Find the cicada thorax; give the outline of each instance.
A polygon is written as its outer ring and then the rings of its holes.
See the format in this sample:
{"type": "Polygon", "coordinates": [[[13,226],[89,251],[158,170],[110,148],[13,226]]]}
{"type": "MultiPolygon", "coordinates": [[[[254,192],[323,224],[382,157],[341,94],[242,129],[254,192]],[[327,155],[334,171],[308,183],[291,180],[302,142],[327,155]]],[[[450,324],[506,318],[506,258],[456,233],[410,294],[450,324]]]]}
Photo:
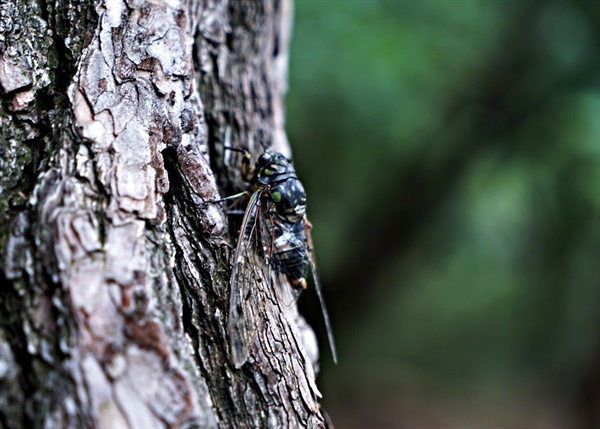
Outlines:
{"type": "Polygon", "coordinates": [[[267,185],[264,190],[265,205],[269,222],[270,233],[272,240],[272,262],[276,270],[284,274],[290,282],[293,288],[300,291],[306,288],[306,277],[310,266],[305,225],[306,196],[301,182],[294,175],[276,183],[267,185]]]}

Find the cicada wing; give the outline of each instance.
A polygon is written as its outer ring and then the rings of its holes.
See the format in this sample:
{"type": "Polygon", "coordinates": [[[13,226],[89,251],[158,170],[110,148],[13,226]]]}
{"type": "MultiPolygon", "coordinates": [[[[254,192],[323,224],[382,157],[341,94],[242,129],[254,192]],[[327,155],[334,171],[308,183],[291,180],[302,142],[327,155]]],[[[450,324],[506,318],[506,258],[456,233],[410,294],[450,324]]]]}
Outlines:
{"type": "Polygon", "coordinates": [[[272,220],[268,215],[264,220],[266,234],[272,242],[268,244],[272,249],[272,253],[276,253],[273,257],[273,270],[279,273],[278,278],[275,283],[278,285],[277,290],[279,294],[279,301],[285,310],[294,307],[301,293],[306,286],[305,274],[303,269],[308,263],[306,240],[304,224],[303,220],[297,223],[281,223],[274,225],[272,220]]]}
{"type": "MultiPolygon", "coordinates": [[[[267,262],[267,267],[268,272],[265,272],[269,279],[272,290],[275,295],[277,304],[282,306],[284,310],[292,308],[299,298],[302,288],[298,290],[291,285],[286,275],[274,267],[276,258],[281,257],[281,255],[276,255],[276,229],[270,217],[268,216],[258,216],[257,223],[257,227],[258,231],[257,235],[264,250],[265,258],[267,262]]],[[[294,249],[292,248],[286,250],[289,251],[294,249]]]]}
{"type": "Polygon", "coordinates": [[[320,304],[330,347],[334,363],[337,363],[337,355],[333,333],[332,327],[323,295],[321,284],[316,265],[316,261],[311,233],[310,230],[311,226],[309,221],[305,218],[305,228],[308,247],[309,258],[310,262],[313,279],[320,304]]]}
{"type": "MultiPolygon", "coordinates": [[[[278,286],[277,291],[279,295],[279,301],[285,310],[295,307],[296,303],[305,287],[300,283],[296,283],[286,274],[279,272],[278,275],[278,279],[276,282],[278,286]]],[[[288,252],[294,252],[295,250],[293,247],[288,249],[288,252]]],[[[302,243],[302,250],[304,250],[305,245],[302,243]]],[[[305,282],[305,278],[301,280],[305,282]]]]}
{"type": "Polygon", "coordinates": [[[258,308],[260,294],[255,290],[256,286],[269,281],[269,275],[264,258],[260,253],[262,242],[260,235],[259,217],[262,215],[259,209],[261,191],[252,194],[243,219],[234,258],[231,281],[229,319],[228,325],[230,338],[230,345],[232,360],[236,368],[240,368],[248,359],[249,352],[255,340],[257,332],[261,329],[261,319],[258,312],[253,310],[258,308]]]}
{"type": "Polygon", "coordinates": [[[280,301],[282,305],[286,310],[294,307],[298,300],[302,292],[302,288],[293,287],[290,282],[287,276],[280,274],[278,283],[279,287],[280,301]]]}

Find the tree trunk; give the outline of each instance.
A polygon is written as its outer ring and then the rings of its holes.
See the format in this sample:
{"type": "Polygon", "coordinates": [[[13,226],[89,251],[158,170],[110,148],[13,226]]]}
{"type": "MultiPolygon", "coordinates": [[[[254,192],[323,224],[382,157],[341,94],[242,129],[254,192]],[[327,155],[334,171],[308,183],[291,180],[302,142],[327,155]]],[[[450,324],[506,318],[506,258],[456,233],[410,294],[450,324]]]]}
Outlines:
{"type": "Polygon", "coordinates": [[[289,154],[283,126],[283,95],[286,89],[287,53],[291,19],[290,1],[187,0],[106,0],[102,1],[12,0],[0,4],[0,120],[2,125],[0,145],[0,312],[0,428],[58,427],[317,427],[327,425],[316,401],[320,395],[315,384],[316,348],[312,332],[293,310],[284,318],[278,306],[272,306],[264,330],[258,333],[249,361],[237,371],[230,360],[227,327],[230,267],[235,231],[221,205],[208,202],[245,187],[240,176],[240,155],[223,147],[247,148],[255,158],[266,146],[289,154]]]}

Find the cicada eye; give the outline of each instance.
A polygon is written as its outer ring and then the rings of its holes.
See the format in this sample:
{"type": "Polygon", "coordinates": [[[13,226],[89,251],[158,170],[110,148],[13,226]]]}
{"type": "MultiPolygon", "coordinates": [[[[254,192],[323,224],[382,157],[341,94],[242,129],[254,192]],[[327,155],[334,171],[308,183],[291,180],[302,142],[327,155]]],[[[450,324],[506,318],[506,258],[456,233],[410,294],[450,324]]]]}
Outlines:
{"type": "Polygon", "coordinates": [[[272,162],[273,158],[273,154],[269,151],[265,151],[259,158],[257,162],[257,165],[261,167],[265,167],[272,162]]]}

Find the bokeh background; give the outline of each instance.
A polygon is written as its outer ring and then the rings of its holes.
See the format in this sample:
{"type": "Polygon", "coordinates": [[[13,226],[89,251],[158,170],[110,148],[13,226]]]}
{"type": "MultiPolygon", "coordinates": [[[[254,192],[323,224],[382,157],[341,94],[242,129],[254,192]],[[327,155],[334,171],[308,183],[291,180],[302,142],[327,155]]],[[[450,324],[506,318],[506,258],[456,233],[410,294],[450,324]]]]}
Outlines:
{"type": "Polygon", "coordinates": [[[322,341],[322,402],[337,428],[600,428],[600,1],[431,0],[427,1],[297,1],[295,5],[295,26],[291,49],[290,90],[287,99],[287,128],[298,173],[306,187],[319,267],[338,343],[339,365],[332,365],[314,296],[307,292],[300,302],[322,341]]]}

